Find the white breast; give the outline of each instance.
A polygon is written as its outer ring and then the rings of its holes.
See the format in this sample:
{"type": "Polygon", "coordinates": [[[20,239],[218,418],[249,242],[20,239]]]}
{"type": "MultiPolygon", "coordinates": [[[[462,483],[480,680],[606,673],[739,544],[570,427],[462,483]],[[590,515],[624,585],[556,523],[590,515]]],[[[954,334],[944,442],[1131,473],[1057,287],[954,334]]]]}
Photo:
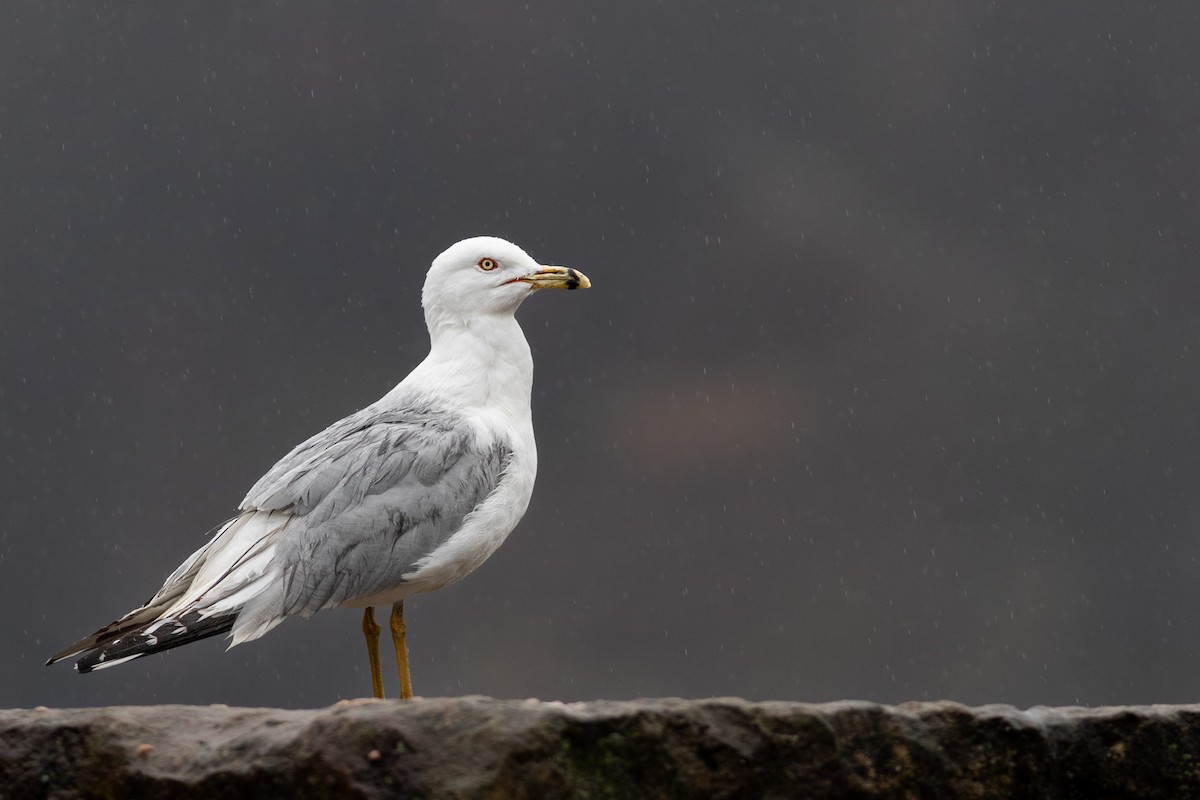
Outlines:
{"type": "Polygon", "coordinates": [[[496,489],[465,518],[461,527],[434,551],[418,561],[410,572],[403,575],[404,583],[385,592],[344,604],[353,607],[380,606],[394,603],[411,595],[436,590],[457,581],[476,569],[499,548],[521,519],[529,504],[536,476],[537,460],[531,425],[512,436],[513,456],[496,489]]]}

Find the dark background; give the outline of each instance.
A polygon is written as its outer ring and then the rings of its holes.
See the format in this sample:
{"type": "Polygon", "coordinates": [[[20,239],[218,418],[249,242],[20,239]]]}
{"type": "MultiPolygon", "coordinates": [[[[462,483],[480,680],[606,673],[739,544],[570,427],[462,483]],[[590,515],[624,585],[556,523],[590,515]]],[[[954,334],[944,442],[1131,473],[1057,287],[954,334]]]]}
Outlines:
{"type": "Polygon", "coordinates": [[[1092,704],[1196,701],[1200,696],[1200,429],[1200,269],[1200,16],[1190,5],[1116,2],[848,4],[624,1],[599,3],[6,3],[0,11],[0,317],[1,351],[0,706],[192,702],[315,707],[370,692],[357,611],[327,611],[227,653],[215,639],[87,677],[41,664],[50,653],[145,600],[270,465],[300,440],[389,390],[427,351],[418,295],[429,261],[454,240],[484,232],[513,239],[542,261],[577,266],[594,280],[591,292],[538,295],[519,313],[538,362],[534,406],[542,469],[529,513],[506,545],[467,581],[407,604],[417,693],[567,699],[726,695],[801,700],[951,698],[969,703],[1092,704]]]}

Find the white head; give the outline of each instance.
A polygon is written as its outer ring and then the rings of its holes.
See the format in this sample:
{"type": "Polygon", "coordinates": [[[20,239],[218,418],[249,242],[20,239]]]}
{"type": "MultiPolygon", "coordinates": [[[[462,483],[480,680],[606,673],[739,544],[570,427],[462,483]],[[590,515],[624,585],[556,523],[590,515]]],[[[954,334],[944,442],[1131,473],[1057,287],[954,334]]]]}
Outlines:
{"type": "Polygon", "coordinates": [[[575,270],[563,267],[540,265],[515,244],[496,237],[476,237],[457,242],[433,260],[423,288],[422,303],[430,328],[443,324],[464,324],[477,317],[488,315],[512,315],[523,300],[535,291],[544,288],[576,289],[590,287],[590,280],[575,270]]]}

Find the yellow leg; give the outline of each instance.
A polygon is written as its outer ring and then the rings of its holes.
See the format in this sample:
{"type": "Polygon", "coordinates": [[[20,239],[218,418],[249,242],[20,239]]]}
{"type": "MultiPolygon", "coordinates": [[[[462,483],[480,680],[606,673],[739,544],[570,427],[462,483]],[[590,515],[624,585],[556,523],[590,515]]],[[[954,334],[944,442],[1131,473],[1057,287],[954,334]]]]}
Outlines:
{"type": "Polygon", "coordinates": [[[366,640],[370,664],[373,693],[375,698],[384,699],[384,694],[379,651],[379,640],[381,628],[377,623],[374,616],[374,611],[372,607],[367,607],[364,612],[362,627],[366,640]]]}
{"type": "Polygon", "coordinates": [[[406,641],[406,627],[403,616],[404,602],[400,601],[393,605],[390,621],[390,627],[395,648],[400,682],[400,699],[408,699],[413,696],[406,641]]]}

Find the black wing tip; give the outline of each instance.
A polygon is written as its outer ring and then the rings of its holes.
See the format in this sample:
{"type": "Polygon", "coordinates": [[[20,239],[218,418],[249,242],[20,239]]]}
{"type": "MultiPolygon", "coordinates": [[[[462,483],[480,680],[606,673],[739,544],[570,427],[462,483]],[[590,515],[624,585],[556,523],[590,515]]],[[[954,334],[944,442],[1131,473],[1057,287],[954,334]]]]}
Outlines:
{"type": "MultiPolygon", "coordinates": [[[[90,651],[86,649],[79,649],[61,652],[52,656],[45,662],[44,666],[51,666],[77,655],[84,654],[85,658],[92,653],[97,653],[103,648],[98,648],[90,651]]],[[[92,667],[88,666],[81,669],[78,661],[74,666],[77,671],[84,672],[88,672],[92,671],[92,667]]]]}
{"type": "Polygon", "coordinates": [[[96,646],[61,653],[51,658],[47,665],[75,655],[81,655],[74,665],[78,674],[85,674],[216,635],[228,632],[232,628],[237,615],[233,613],[213,617],[203,618],[193,612],[173,620],[159,620],[154,623],[155,633],[147,633],[140,631],[130,632],[96,646]]]}
{"type": "MultiPolygon", "coordinates": [[[[80,674],[87,674],[105,666],[105,662],[109,660],[105,648],[91,651],[84,654],[74,665],[75,670],[80,674]]],[[[153,651],[149,650],[137,653],[127,657],[130,660],[146,655],[153,651]]]]}

